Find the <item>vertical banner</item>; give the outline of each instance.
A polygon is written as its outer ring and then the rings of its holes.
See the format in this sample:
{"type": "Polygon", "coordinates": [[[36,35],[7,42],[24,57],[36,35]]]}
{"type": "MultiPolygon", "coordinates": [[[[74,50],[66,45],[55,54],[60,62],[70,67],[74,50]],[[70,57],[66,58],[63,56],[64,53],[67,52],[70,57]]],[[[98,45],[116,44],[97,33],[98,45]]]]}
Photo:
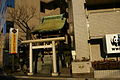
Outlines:
{"type": "Polygon", "coordinates": [[[9,50],[10,52],[8,53],[12,54],[16,54],[18,49],[17,50],[18,46],[18,29],[10,28],[9,41],[9,50]]]}

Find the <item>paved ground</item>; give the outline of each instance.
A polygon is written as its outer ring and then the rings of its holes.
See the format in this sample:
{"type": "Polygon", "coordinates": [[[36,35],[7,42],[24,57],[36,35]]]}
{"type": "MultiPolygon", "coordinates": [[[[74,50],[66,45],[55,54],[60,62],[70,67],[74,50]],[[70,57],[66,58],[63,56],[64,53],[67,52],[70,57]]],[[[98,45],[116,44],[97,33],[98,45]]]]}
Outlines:
{"type": "MultiPolygon", "coordinates": [[[[46,76],[46,75],[40,75],[40,74],[37,74],[33,76],[28,76],[22,73],[11,73],[11,74],[7,74],[2,69],[0,69],[0,80],[120,80],[120,78],[97,78],[97,79],[94,78],[86,78],[84,77],[84,78],[81,78],[80,76],[79,77],[75,77],[75,76],[58,76],[58,77],[53,77],[54,76],[48,75],[46,76]]],[[[87,77],[87,76],[86,77],[87,77]]]]}
{"type": "Polygon", "coordinates": [[[0,80],[120,80],[120,78],[96,78],[98,79],[92,78],[81,78],[75,77],[77,78],[70,77],[72,78],[68,77],[43,77],[29,76],[0,76],[0,80]]]}
{"type": "Polygon", "coordinates": [[[46,76],[48,77],[44,76],[43,77],[41,76],[0,76],[0,80],[120,80],[120,78],[96,78],[98,79],[92,78],[86,78],[72,77],[55,77],[49,76],[51,77],[46,76]]]}

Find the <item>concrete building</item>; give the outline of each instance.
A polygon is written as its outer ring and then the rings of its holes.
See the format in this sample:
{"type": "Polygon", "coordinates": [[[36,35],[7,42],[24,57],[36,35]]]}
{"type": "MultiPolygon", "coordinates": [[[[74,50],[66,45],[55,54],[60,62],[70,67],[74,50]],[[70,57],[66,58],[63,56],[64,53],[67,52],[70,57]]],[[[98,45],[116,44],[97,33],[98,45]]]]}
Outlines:
{"type": "MultiPolygon", "coordinates": [[[[29,38],[26,38],[29,34],[24,33],[27,31],[26,28],[27,27],[28,27],[32,30],[30,31],[34,30],[34,27],[39,26],[42,22],[43,17],[45,20],[45,24],[47,24],[46,22],[47,18],[50,18],[52,16],[56,16],[53,19],[56,17],[56,19],[59,21],[60,25],[60,26],[62,29],[66,21],[66,17],[67,13],[66,12],[67,4],[65,0],[38,0],[33,3],[33,0],[25,0],[27,1],[21,0],[13,0],[13,3],[10,3],[15,5],[13,5],[8,7],[7,10],[7,22],[11,24],[11,26],[8,25],[7,28],[8,26],[8,33],[9,33],[10,26],[11,27],[15,27],[13,28],[19,29],[19,33],[18,40],[20,41],[28,39],[29,38]],[[31,18],[27,20],[29,21],[26,21],[26,23],[21,24],[23,20],[22,19],[23,17],[24,21],[26,17],[30,17],[31,18]],[[15,21],[15,19],[20,19],[22,20],[15,21]],[[62,18],[64,13],[65,20],[64,18],[62,18]],[[63,22],[61,19],[64,19],[63,22]],[[33,12],[34,14],[31,13],[33,12]],[[15,16],[13,17],[10,16],[15,16]],[[25,27],[23,26],[26,25],[25,27]],[[34,12],[35,10],[35,14],[34,12]],[[46,20],[45,18],[46,16],[46,20]],[[27,26],[26,24],[27,22],[27,26]],[[62,24],[62,28],[61,26],[62,24]],[[20,14],[22,15],[19,15],[20,14]],[[29,16],[26,16],[27,15],[29,16]]],[[[50,23],[52,20],[47,21],[49,22],[48,26],[52,25],[53,23],[55,24],[54,22],[50,23]]],[[[47,65],[47,64],[51,66],[51,60],[50,63],[47,63],[47,61],[45,61],[46,65],[47,65]]],[[[11,56],[8,51],[8,53],[6,53],[6,56],[11,56]]],[[[6,66],[9,66],[9,64],[12,66],[10,63],[5,63],[6,66]]],[[[48,59],[48,57],[52,58],[51,55],[47,55],[49,56],[45,59],[44,60],[48,59]]],[[[4,58],[5,62],[6,60],[5,59],[11,59],[11,57],[7,58],[4,58]]],[[[58,29],[56,28],[58,31],[59,29],[59,26],[56,22],[56,25],[58,25],[58,29]]],[[[9,48],[10,47],[6,46],[6,49],[9,50],[9,48]]],[[[51,72],[52,66],[51,69],[49,69],[48,73],[51,72]]],[[[8,34],[7,35],[7,40],[9,40],[8,34]]],[[[33,36],[32,37],[32,38],[35,37],[35,39],[37,35],[33,36]]],[[[28,56],[29,55],[28,54],[24,56],[24,57],[28,56]]],[[[26,52],[27,54],[28,52],[28,51],[27,49],[26,52]]],[[[67,32],[64,30],[62,30],[66,32],[63,33],[65,33],[67,32]]],[[[9,45],[7,42],[6,45],[9,45]]],[[[40,72],[44,72],[46,71],[42,71],[40,72]]],[[[38,54],[37,51],[36,54],[38,54]]],[[[29,59],[28,57],[26,58],[29,59]]],[[[49,35],[48,37],[50,37],[49,35]]]]}
{"type": "MultiPolygon", "coordinates": [[[[105,44],[107,44],[107,37],[105,37],[105,35],[114,34],[116,34],[115,35],[120,33],[119,28],[120,22],[119,24],[120,19],[119,15],[120,11],[120,5],[119,7],[120,1],[118,0],[96,0],[98,1],[90,0],[36,0],[34,3],[33,0],[15,0],[14,4],[15,3],[13,8],[16,9],[20,5],[30,9],[31,5],[36,11],[35,15],[28,23],[28,24],[31,30],[32,29],[36,26],[37,26],[42,23],[42,18],[47,16],[48,17],[56,15],[64,14],[64,15],[67,20],[66,19],[67,25],[65,26],[69,27],[66,29],[67,36],[69,36],[69,38],[66,38],[66,44],[70,44],[71,48],[71,51],[74,57],[74,59],[72,62],[72,74],[78,75],[79,76],[82,74],[88,73],[86,75],[92,74],[93,75],[89,77],[109,77],[108,75],[112,74],[110,73],[115,73],[115,75],[110,77],[119,77],[118,75],[120,74],[118,69],[120,68],[118,67],[113,69],[113,67],[105,68],[105,67],[109,65],[105,64],[102,68],[98,68],[94,67],[94,62],[98,62],[102,64],[103,63],[107,61],[105,60],[112,61],[116,62],[112,64],[117,64],[118,66],[119,60],[119,43],[116,44],[118,44],[117,47],[114,46],[117,51],[118,49],[118,52],[108,53],[107,54],[106,48],[110,46],[106,46],[105,44]],[[108,74],[104,76],[99,76],[98,74],[105,75],[103,74],[108,74]],[[106,40],[106,41],[104,40],[105,38],[106,40]],[[107,70],[102,70],[105,69],[107,70]],[[101,73],[99,72],[102,71],[101,73]]],[[[18,28],[20,33],[19,35],[19,39],[21,40],[25,40],[26,35],[20,27],[17,26],[19,25],[13,24],[15,28],[18,28]]],[[[7,18],[7,20],[11,22],[12,20],[7,18]]],[[[111,38],[112,38],[115,36],[113,35],[111,38]]],[[[111,63],[112,62],[110,62],[109,67],[111,63]]]]}
{"type": "Polygon", "coordinates": [[[6,8],[7,10],[6,0],[1,0],[0,3],[0,65],[2,68],[3,64],[3,54],[4,42],[6,30],[5,31],[6,27],[6,8]]]}
{"type": "MultiPolygon", "coordinates": [[[[98,1],[90,0],[71,0],[73,11],[73,16],[74,32],[75,36],[76,54],[76,59],[78,59],[78,62],[73,62],[72,66],[73,66],[72,70],[74,74],[83,73],[87,73],[92,72],[90,68],[92,68],[94,73],[94,77],[115,77],[119,77],[119,70],[115,72],[114,71],[112,67],[107,68],[107,70],[106,71],[105,66],[103,66],[104,68],[100,68],[101,70],[98,69],[96,70],[93,66],[94,63],[91,62],[97,62],[101,64],[108,66],[106,67],[111,66],[100,62],[105,61],[105,57],[109,62],[109,60],[118,61],[118,58],[116,60],[115,57],[120,57],[119,56],[119,52],[114,52],[116,53],[115,55],[113,51],[112,53],[110,53],[106,51],[106,47],[111,47],[109,46],[104,44],[106,43],[107,45],[107,41],[106,42],[104,41],[105,35],[119,34],[119,20],[120,22],[119,13],[119,8],[120,8],[119,4],[120,4],[119,0],[96,0],[98,1]],[[86,61],[87,59],[87,62],[83,62],[85,58],[85,60],[86,61]],[[113,76],[110,74],[116,74],[113,76]],[[105,69],[105,70],[103,70],[101,69],[105,69]],[[92,63],[92,67],[91,65],[92,63]],[[89,66],[89,70],[88,68],[89,66]]],[[[101,66],[103,65],[96,65],[99,67],[103,67],[101,66]]],[[[107,40],[107,38],[105,39],[107,40]]],[[[110,42],[109,44],[111,44],[110,42]]],[[[112,65],[114,65],[113,63],[112,65]]]]}

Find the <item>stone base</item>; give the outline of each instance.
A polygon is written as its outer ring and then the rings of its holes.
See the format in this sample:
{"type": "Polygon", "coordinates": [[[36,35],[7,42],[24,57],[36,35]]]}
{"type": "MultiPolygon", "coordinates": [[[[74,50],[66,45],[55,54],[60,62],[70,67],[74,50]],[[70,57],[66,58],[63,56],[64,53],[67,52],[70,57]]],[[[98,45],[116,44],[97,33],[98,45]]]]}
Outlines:
{"type": "Polygon", "coordinates": [[[80,74],[89,73],[91,72],[90,67],[91,66],[91,62],[87,61],[88,62],[72,62],[72,73],[75,74],[79,74],[82,73],[80,74]]]}
{"type": "Polygon", "coordinates": [[[30,74],[30,76],[34,74],[32,73],[28,73],[29,76],[30,74]]]}
{"type": "Polygon", "coordinates": [[[58,76],[60,74],[56,73],[52,73],[52,76],[58,76]]]}

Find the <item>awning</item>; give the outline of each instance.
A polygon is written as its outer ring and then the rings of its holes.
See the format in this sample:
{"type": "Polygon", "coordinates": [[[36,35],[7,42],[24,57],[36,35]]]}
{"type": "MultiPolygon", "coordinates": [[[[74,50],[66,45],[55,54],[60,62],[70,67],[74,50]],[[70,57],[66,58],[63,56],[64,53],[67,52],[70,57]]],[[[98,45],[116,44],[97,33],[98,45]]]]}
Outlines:
{"type": "Polygon", "coordinates": [[[67,19],[63,17],[63,13],[62,15],[48,16],[42,18],[42,23],[34,28],[32,31],[32,33],[43,33],[48,32],[55,31],[59,30],[63,28],[66,20],[67,19]]]}

